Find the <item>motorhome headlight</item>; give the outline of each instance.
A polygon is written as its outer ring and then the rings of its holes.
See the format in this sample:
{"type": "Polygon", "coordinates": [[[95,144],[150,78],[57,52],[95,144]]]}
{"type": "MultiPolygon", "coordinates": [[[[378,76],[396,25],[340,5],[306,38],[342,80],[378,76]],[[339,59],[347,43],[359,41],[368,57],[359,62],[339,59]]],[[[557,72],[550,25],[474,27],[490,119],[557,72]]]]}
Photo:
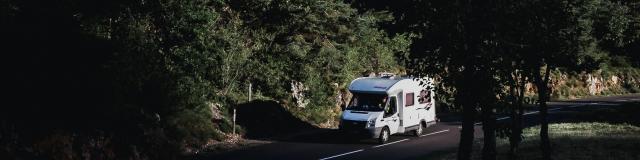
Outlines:
{"type": "Polygon", "coordinates": [[[369,119],[367,125],[369,127],[374,127],[375,125],[375,123],[376,119],[369,119]]]}

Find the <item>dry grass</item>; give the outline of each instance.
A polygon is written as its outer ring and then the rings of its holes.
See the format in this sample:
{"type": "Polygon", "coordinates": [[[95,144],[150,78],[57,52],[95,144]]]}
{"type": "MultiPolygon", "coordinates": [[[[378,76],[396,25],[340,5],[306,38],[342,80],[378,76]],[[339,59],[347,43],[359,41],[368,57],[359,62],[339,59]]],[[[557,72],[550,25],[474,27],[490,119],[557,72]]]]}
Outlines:
{"type": "MultiPolygon", "coordinates": [[[[549,129],[550,139],[553,147],[552,158],[558,160],[566,160],[564,159],[579,160],[636,160],[640,159],[640,133],[640,127],[626,124],[590,123],[560,123],[556,124],[550,124],[549,129]]],[[[520,146],[517,158],[525,160],[536,159],[541,159],[541,152],[539,148],[539,126],[524,129],[524,140],[520,146]]],[[[508,150],[509,152],[509,144],[508,139],[498,139],[498,159],[509,159],[508,150]]],[[[451,160],[456,159],[456,151],[449,151],[447,152],[440,152],[418,159],[434,159],[451,160]]],[[[481,159],[480,154],[482,145],[479,139],[474,145],[474,150],[473,159],[481,159]]]]}
{"type": "Polygon", "coordinates": [[[213,154],[232,151],[242,149],[248,148],[252,147],[267,144],[272,142],[270,141],[252,140],[243,138],[239,135],[235,134],[228,134],[224,137],[227,137],[222,141],[213,141],[207,144],[203,151],[204,151],[208,154],[213,154]]]}
{"type": "MultiPolygon", "coordinates": [[[[640,147],[640,127],[624,124],[590,123],[561,123],[559,124],[551,124],[549,132],[553,150],[552,155],[552,159],[596,159],[635,160],[640,159],[640,150],[636,147],[640,147]]],[[[524,140],[520,148],[518,155],[518,159],[540,159],[541,153],[539,147],[539,126],[528,128],[524,131],[524,140]]],[[[509,147],[508,140],[504,139],[500,139],[498,143],[499,159],[508,159],[508,152],[509,147]]]]}

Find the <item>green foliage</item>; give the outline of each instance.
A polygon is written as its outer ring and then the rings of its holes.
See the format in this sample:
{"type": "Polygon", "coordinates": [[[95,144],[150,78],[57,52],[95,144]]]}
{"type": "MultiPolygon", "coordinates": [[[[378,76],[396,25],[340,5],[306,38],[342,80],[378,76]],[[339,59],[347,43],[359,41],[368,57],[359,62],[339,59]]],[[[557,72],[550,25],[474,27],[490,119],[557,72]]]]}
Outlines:
{"type": "Polygon", "coordinates": [[[301,92],[309,102],[307,107],[314,118],[311,122],[318,124],[333,118],[337,115],[326,116],[326,113],[335,107],[335,97],[338,90],[344,87],[353,79],[366,72],[392,71],[399,67],[395,56],[405,54],[410,43],[406,35],[389,36],[382,30],[376,28],[377,22],[388,21],[390,17],[386,13],[378,12],[369,12],[360,14],[346,4],[339,1],[268,1],[231,3],[231,10],[244,10],[239,16],[243,19],[246,28],[255,31],[250,33],[253,43],[261,47],[254,49],[254,54],[247,63],[248,68],[252,68],[244,78],[248,81],[253,82],[260,93],[271,95],[276,99],[290,102],[294,101],[291,96],[291,84],[295,82],[301,82],[306,89],[301,92]],[[271,15],[266,18],[261,15],[271,15]]]}
{"type": "MultiPolygon", "coordinates": [[[[73,107],[55,112],[71,118],[53,122],[22,122],[16,119],[15,123],[59,128],[68,126],[69,134],[91,130],[103,131],[115,135],[116,149],[127,151],[116,153],[123,159],[137,155],[151,159],[170,159],[179,157],[179,153],[198,148],[213,139],[220,139],[233,128],[229,117],[231,108],[246,101],[248,84],[252,83],[259,98],[273,99],[282,102],[292,111],[298,110],[298,115],[315,124],[335,122],[339,114],[335,104],[336,93],[347,85],[351,80],[366,72],[401,71],[397,60],[408,53],[409,39],[405,34],[390,35],[378,27],[379,23],[393,20],[387,12],[371,12],[361,13],[339,0],[322,1],[292,0],[236,1],[212,0],[178,1],[173,0],[158,0],[154,1],[107,1],[103,2],[67,1],[49,6],[30,1],[2,1],[2,24],[9,24],[10,28],[2,31],[15,30],[7,39],[17,39],[15,53],[32,52],[37,54],[17,58],[32,58],[35,66],[15,72],[19,86],[32,86],[57,75],[44,75],[52,70],[70,77],[32,87],[45,86],[61,82],[74,88],[89,87],[85,90],[69,90],[49,99],[73,96],[83,92],[87,98],[94,94],[96,98],[83,100],[73,107]],[[60,37],[69,37],[56,44],[49,45],[52,53],[61,54],[59,62],[39,63],[55,56],[36,49],[21,51],[19,49],[30,44],[42,45],[60,37]],[[293,82],[301,82],[305,88],[302,92],[308,104],[305,108],[297,108],[291,95],[293,82]],[[38,69],[70,62],[77,66],[44,70],[38,69]],[[46,26],[50,24],[56,27],[39,32],[33,32],[34,26],[46,26]],[[97,103],[99,110],[87,109],[85,102],[97,103]],[[50,19],[39,16],[47,12],[53,13],[50,19]],[[28,42],[27,39],[45,39],[37,42],[28,42]],[[92,118],[76,117],[71,115],[85,115],[92,118]],[[96,52],[95,57],[85,55],[92,52],[96,52]],[[84,76],[95,78],[74,80],[84,76]],[[85,122],[94,124],[84,128],[85,122]],[[25,76],[22,72],[35,74],[25,76]],[[23,78],[31,81],[20,82],[23,78]],[[95,118],[87,115],[97,114],[95,118]],[[77,68],[92,68],[85,70],[77,68]]],[[[43,106],[64,106],[66,99],[54,104],[43,103],[20,111],[15,117],[21,118],[30,111],[44,112],[56,108],[43,106]]],[[[44,133],[51,131],[47,128],[42,128],[44,133]]],[[[3,117],[3,122],[12,119],[3,117]]],[[[16,87],[13,91],[20,91],[20,87],[16,87]]]]}
{"type": "MultiPolygon", "coordinates": [[[[250,82],[263,94],[271,95],[274,99],[290,100],[290,83],[295,82],[302,82],[308,89],[303,93],[310,100],[311,122],[319,124],[337,116],[325,114],[334,106],[335,89],[333,83],[344,85],[363,71],[373,71],[390,70],[398,67],[394,54],[405,52],[409,42],[405,36],[388,37],[384,31],[375,28],[376,24],[384,18],[385,13],[371,13],[359,14],[345,4],[335,1],[268,1],[235,3],[229,2],[204,1],[182,2],[168,1],[150,6],[143,4],[124,9],[136,10],[140,7],[140,13],[123,13],[121,23],[112,26],[112,33],[95,33],[99,35],[110,35],[109,39],[115,42],[124,42],[113,67],[119,74],[132,76],[125,76],[121,83],[133,85],[118,86],[124,89],[140,88],[139,95],[148,95],[150,88],[161,88],[160,95],[167,102],[160,102],[164,107],[149,108],[144,104],[137,104],[168,119],[168,125],[176,130],[176,139],[200,142],[211,132],[210,114],[205,102],[213,100],[223,104],[222,110],[243,101],[246,83],[250,82]],[[283,19],[262,18],[266,13],[283,19]],[[189,128],[184,128],[183,124],[194,124],[189,128]]],[[[131,96],[131,101],[140,97],[131,96]]],[[[95,27],[104,27],[102,23],[95,27]]]]}

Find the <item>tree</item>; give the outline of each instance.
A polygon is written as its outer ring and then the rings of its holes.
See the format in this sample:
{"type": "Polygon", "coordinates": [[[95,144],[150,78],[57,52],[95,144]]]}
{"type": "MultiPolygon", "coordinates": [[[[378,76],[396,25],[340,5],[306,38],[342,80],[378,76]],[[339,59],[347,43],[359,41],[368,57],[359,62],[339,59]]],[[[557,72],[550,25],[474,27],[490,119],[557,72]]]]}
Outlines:
{"type": "MultiPolygon", "coordinates": [[[[597,46],[598,38],[594,28],[600,27],[596,13],[606,11],[602,9],[610,1],[586,0],[584,1],[526,1],[515,3],[513,10],[518,12],[510,12],[505,27],[506,34],[501,36],[506,43],[502,43],[506,47],[511,46],[515,52],[512,56],[511,64],[515,67],[511,76],[513,80],[509,82],[512,86],[511,92],[517,105],[521,104],[521,97],[522,91],[518,91],[517,87],[523,87],[524,81],[528,79],[536,85],[539,99],[541,129],[540,133],[542,150],[544,159],[550,159],[551,148],[548,136],[548,111],[546,102],[549,101],[551,90],[549,83],[551,72],[558,69],[569,71],[588,71],[596,69],[605,55],[597,46]],[[518,85],[516,80],[520,80],[522,84],[518,85]],[[532,7],[534,6],[545,6],[543,7],[532,7]]],[[[512,152],[518,146],[513,144],[519,142],[520,126],[514,122],[511,138],[512,152]]],[[[605,31],[605,33],[619,33],[625,27],[607,27],[614,30],[605,31]]],[[[611,24],[617,26],[624,26],[624,21],[617,21],[611,24]]],[[[517,121],[518,115],[513,110],[512,117],[517,121]]]]}
{"type": "Polygon", "coordinates": [[[230,10],[237,13],[242,20],[247,30],[251,30],[251,42],[257,46],[261,46],[255,49],[246,66],[253,69],[241,79],[249,79],[260,92],[286,104],[293,101],[303,103],[287,105],[294,112],[299,111],[303,118],[317,124],[334,122],[339,115],[340,110],[335,110],[335,97],[338,90],[342,89],[353,79],[365,72],[395,71],[400,68],[396,59],[396,55],[402,55],[407,52],[407,48],[410,42],[406,35],[400,34],[391,35],[376,27],[378,23],[389,21],[393,18],[382,12],[367,12],[359,13],[347,4],[340,1],[310,1],[296,0],[292,1],[276,0],[268,1],[236,1],[230,2],[230,10]],[[294,83],[303,85],[306,89],[300,92],[305,95],[300,99],[292,99],[291,94],[291,87],[294,83]]]}
{"type": "MultiPolygon", "coordinates": [[[[279,101],[291,107],[291,82],[302,82],[310,89],[305,92],[311,107],[300,109],[304,119],[317,124],[334,121],[340,112],[334,108],[335,84],[343,85],[365,71],[401,70],[395,58],[404,55],[410,42],[406,35],[400,34],[391,35],[378,28],[378,23],[392,19],[386,12],[359,13],[341,1],[310,1],[296,0],[236,1],[214,0],[181,1],[169,0],[133,1],[69,1],[43,4],[35,1],[4,1],[1,9],[3,26],[4,40],[9,43],[12,62],[2,68],[19,68],[8,71],[12,86],[8,91],[16,93],[14,100],[17,104],[40,98],[42,102],[26,104],[1,114],[2,133],[13,126],[31,126],[17,128],[16,134],[28,142],[51,138],[57,128],[64,132],[56,135],[79,135],[86,138],[100,137],[115,144],[109,149],[119,153],[114,159],[125,159],[135,156],[152,159],[177,158],[184,152],[196,150],[212,139],[221,139],[232,128],[226,116],[229,108],[244,101],[245,97],[242,90],[247,82],[253,82],[261,96],[279,101]],[[30,95],[34,90],[43,90],[42,94],[30,95]],[[31,137],[30,133],[42,133],[31,137]]],[[[85,155],[74,151],[68,151],[77,155],[85,155]]]]}
{"type": "Polygon", "coordinates": [[[462,110],[463,114],[462,131],[458,155],[458,159],[469,159],[471,154],[475,119],[478,106],[482,111],[483,128],[485,135],[485,145],[483,149],[483,158],[488,159],[495,159],[495,116],[493,112],[493,105],[496,101],[494,94],[499,85],[494,77],[496,58],[497,54],[493,54],[489,45],[483,42],[496,32],[494,25],[495,3],[479,3],[468,1],[416,1],[387,2],[353,1],[352,4],[364,10],[374,9],[381,10],[389,10],[397,19],[391,24],[382,24],[390,33],[406,31],[418,36],[414,38],[411,48],[410,60],[407,64],[410,74],[421,75],[427,74],[440,79],[440,89],[447,88],[453,88],[454,105],[462,110]]]}

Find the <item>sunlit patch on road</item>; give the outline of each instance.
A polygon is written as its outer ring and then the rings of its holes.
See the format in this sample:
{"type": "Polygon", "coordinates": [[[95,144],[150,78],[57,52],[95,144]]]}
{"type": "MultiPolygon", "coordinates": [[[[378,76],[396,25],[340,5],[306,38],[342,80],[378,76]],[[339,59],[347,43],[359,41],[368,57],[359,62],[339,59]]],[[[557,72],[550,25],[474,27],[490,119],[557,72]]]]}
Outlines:
{"type": "Polygon", "coordinates": [[[447,132],[450,130],[448,129],[444,130],[443,130],[431,133],[426,134],[424,135],[419,136],[421,137],[428,136],[440,133],[447,132]]]}

